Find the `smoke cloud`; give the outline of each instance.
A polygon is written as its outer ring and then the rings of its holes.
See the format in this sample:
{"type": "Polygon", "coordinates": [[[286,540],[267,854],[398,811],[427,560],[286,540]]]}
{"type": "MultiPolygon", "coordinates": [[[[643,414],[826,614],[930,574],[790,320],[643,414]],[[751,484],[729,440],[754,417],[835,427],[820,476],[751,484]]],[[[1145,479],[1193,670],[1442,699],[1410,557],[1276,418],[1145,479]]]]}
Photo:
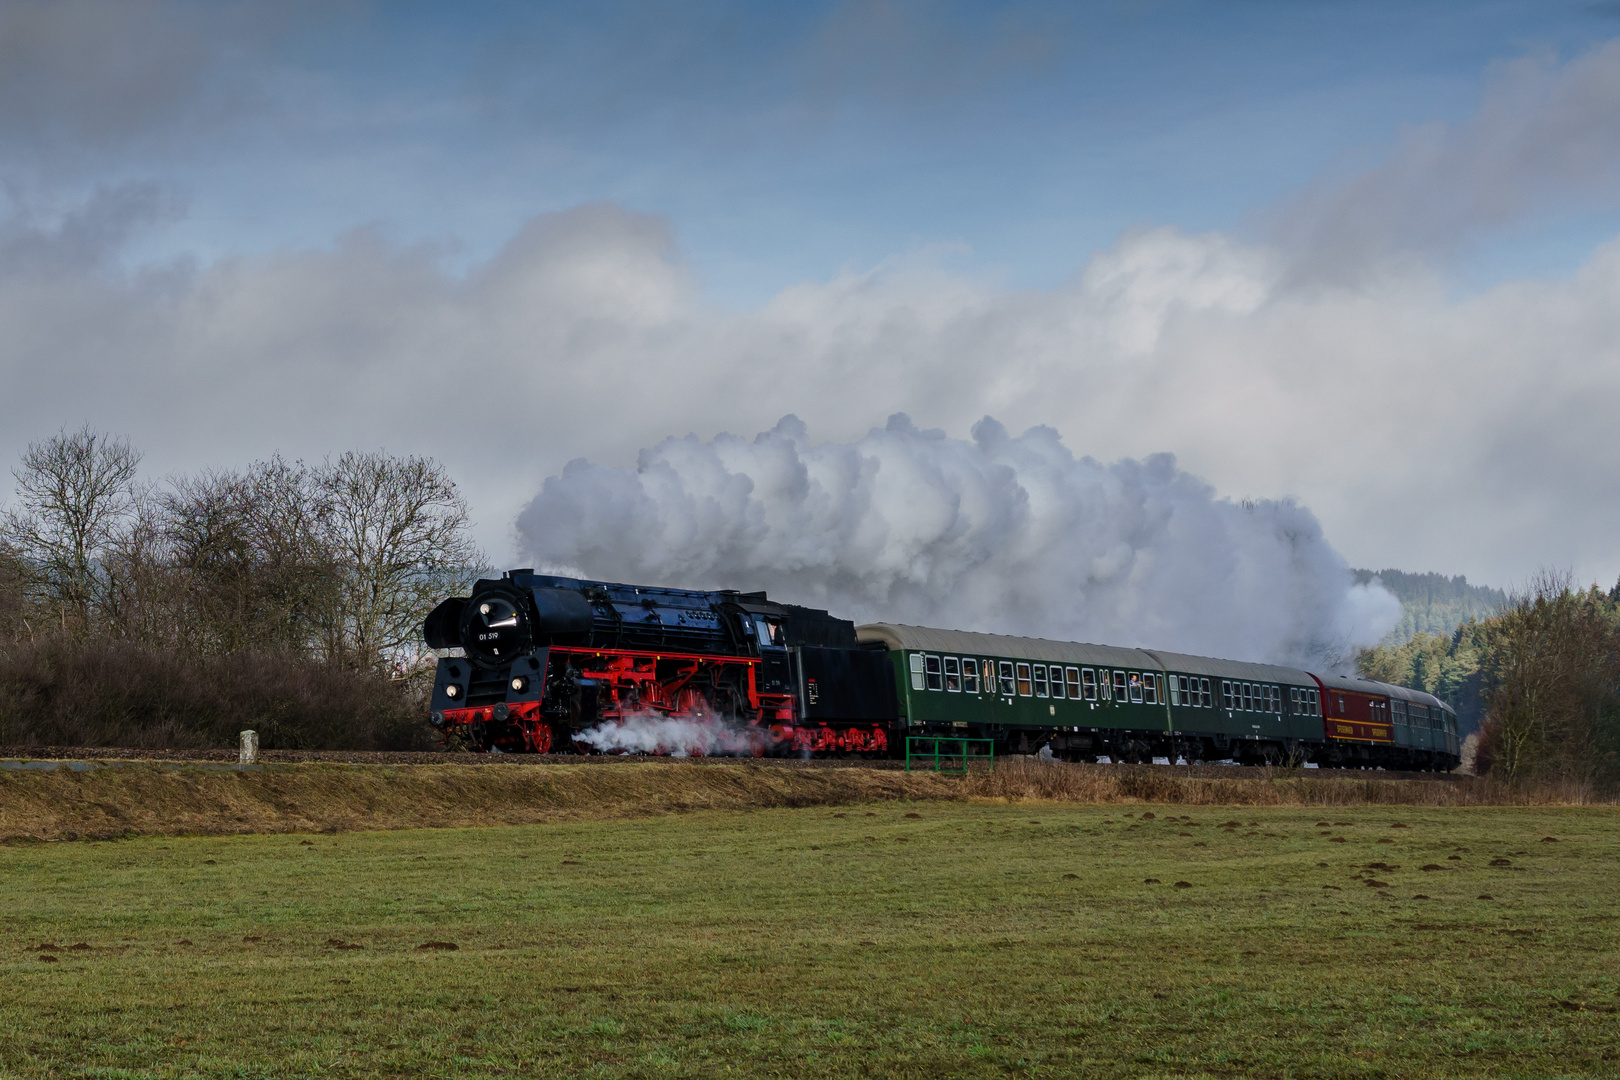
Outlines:
{"type": "Polygon", "coordinates": [[[1174,650],[1239,659],[1330,666],[1380,639],[1399,619],[1399,603],[1383,586],[1358,587],[1311,512],[1289,500],[1231,502],[1163,454],[1106,464],[1072,454],[1052,427],[1035,427],[1016,437],[988,416],[973,427],[971,442],[919,429],[902,413],[853,443],[811,443],[804,424],[792,415],[751,440],[733,436],[671,438],[641,452],[634,469],[575,461],[547,481],[517,522],[523,554],[539,563],[591,577],[692,587],[764,588],[776,599],[827,608],[846,617],[1174,650]]]}

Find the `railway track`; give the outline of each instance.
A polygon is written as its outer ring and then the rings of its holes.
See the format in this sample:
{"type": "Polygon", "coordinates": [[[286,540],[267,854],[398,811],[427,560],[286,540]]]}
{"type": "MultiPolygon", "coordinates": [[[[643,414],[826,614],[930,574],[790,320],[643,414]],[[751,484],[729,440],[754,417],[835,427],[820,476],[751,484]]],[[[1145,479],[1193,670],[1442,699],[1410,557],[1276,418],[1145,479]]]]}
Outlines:
{"type": "MultiPolygon", "coordinates": [[[[679,758],[639,755],[495,754],[460,752],[260,750],[257,761],[266,764],[322,763],[382,766],[459,765],[544,767],[558,765],[600,765],[646,763],[675,763],[706,767],[733,767],[744,765],[797,769],[863,768],[901,771],[905,764],[898,759],[828,758],[803,759],[776,757],[757,758],[699,757],[679,758]]],[[[238,762],[238,750],[186,748],[181,749],[16,746],[0,748],[0,761],[142,761],[211,764],[238,762]]],[[[1281,778],[1295,776],[1319,778],[1454,779],[1461,774],[1447,774],[1354,769],[1305,769],[1228,765],[1082,765],[1054,763],[1054,767],[1103,770],[1136,769],[1197,778],[1281,778]]]]}

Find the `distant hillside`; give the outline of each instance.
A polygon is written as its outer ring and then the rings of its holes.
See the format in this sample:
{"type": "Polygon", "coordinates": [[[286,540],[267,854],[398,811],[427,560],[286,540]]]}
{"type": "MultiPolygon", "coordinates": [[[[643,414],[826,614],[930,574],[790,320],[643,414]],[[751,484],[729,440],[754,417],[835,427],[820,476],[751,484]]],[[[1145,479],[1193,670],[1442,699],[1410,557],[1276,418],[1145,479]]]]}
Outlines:
{"type": "Polygon", "coordinates": [[[1493,614],[1507,602],[1506,593],[1500,589],[1469,584],[1464,576],[1446,577],[1437,573],[1412,573],[1391,569],[1375,571],[1359,569],[1353,571],[1358,583],[1366,583],[1376,576],[1402,602],[1402,620],[1384,640],[1383,645],[1400,646],[1420,633],[1451,635],[1459,625],[1470,619],[1483,619],[1493,614]]]}

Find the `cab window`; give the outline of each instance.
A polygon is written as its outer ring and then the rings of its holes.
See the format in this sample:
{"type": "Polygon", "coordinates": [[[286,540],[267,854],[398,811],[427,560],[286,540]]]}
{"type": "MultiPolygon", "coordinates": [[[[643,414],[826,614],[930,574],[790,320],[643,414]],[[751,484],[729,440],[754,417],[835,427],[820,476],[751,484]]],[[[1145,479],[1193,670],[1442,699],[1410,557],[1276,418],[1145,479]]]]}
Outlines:
{"type": "Polygon", "coordinates": [[[979,685],[978,662],[971,658],[963,658],[962,663],[962,688],[964,693],[979,694],[979,685]]]}
{"type": "Polygon", "coordinates": [[[947,692],[961,692],[961,675],[959,659],[955,657],[945,657],[943,661],[944,671],[944,684],[947,692]]]}
{"type": "Polygon", "coordinates": [[[1017,679],[1017,691],[1019,696],[1027,697],[1032,695],[1032,679],[1031,666],[1027,663],[1016,663],[1017,679]]]}
{"type": "Polygon", "coordinates": [[[782,643],[782,631],[780,625],[767,619],[760,615],[754,615],[753,619],[758,639],[763,646],[781,647],[782,643]]]}

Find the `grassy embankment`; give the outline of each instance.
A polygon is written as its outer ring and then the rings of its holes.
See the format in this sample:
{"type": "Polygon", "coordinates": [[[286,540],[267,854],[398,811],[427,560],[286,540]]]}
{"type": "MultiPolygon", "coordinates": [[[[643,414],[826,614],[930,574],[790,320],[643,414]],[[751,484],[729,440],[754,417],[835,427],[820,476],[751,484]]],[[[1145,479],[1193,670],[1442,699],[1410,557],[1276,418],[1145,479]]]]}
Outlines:
{"type": "Polygon", "coordinates": [[[789,1076],[1615,1076],[1620,1063],[1620,921],[1616,808],[1264,808],[888,802],[846,807],[721,811],[482,829],[163,838],[0,847],[0,1072],[16,1076],[649,1076],[776,1075],[789,1076]]]}
{"type": "Polygon", "coordinates": [[[794,763],[642,760],[589,764],[356,766],[325,764],[273,765],[244,773],[217,766],[134,763],[77,773],[64,766],[45,771],[0,770],[0,840],[108,839],[146,834],[237,833],[509,825],[712,809],[784,808],[890,800],[1047,800],[1101,804],[1146,802],[1187,805],[1342,807],[1372,805],[1555,805],[1588,802],[1591,793],[1555,785],[1521,790],[1475,778],[1383,780],[1376,774],[1317,775],[1309,771],[1226,770],[1048,764],[1018,757],[997,762],[995,770],[961,778],[860,767],[827,767],[794,763]]]}

